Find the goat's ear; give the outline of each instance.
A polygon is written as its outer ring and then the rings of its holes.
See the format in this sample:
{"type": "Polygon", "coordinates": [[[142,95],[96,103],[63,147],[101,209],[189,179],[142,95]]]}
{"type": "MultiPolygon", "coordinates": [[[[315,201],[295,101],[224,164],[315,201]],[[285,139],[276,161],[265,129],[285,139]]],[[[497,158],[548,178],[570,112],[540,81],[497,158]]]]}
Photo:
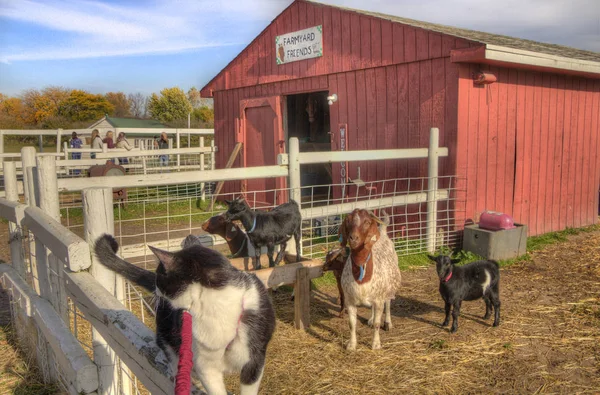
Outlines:
{"type": "Polygon", "coordinates": [[[427,255],[428,258],[432,261],[437,262],[436,257],[431,255],[427,255]]]}
{"type": "Polygon", "coordinates": [[[348,236],[348,232],[346,223],[347,221],[347,216],[342,222],[339,227],[339,233],[338,231],[339,239],[339,240],[341,247],[346,247],[347,243],[348,236]]]}
{"type": "Polygon", "coordinates": [[[231,222],[225,223],[226,231],[225,237],[227,241],[231,241],[236,234],[237,234],[238,230],[235,224],[231,222]]]}
{"type": "Polygon", "coordinates": [[[365,237],[364,244],[365,246],[370,248],[371,247],[378,241],[381,235],[378,226],[377,222],[372,222],[367,233],[365,237]]]}
{"type": "Polygon", "coordinates": [[[457,264],[460,263],[461,260],[459,259],[451,259],[451,263],[453,264],[457,264]]]}

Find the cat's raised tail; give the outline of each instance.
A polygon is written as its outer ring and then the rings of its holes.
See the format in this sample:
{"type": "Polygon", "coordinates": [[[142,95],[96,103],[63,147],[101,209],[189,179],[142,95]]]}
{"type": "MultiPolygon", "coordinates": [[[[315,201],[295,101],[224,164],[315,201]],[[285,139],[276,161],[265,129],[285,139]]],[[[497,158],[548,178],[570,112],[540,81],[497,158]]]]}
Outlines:
{"type": "Polygon", "coordinates": [[[156,288],[156,274],[150,271],[138,267],[124,260],[116,255],[118,248],[118,244],[114,237],[108,234],[105,234],[96,240],[94,248],[95,254],[102,265],[126,278],[130,282],[142,287],[150,292],[154,292],[156,288]]]}

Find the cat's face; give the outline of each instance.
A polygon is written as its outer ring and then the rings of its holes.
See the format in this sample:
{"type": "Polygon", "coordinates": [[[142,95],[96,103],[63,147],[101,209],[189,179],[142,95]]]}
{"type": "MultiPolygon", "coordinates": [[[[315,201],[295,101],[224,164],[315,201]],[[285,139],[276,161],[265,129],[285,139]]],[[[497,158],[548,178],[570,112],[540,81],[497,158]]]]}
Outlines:
{"type": "Polygon", "coordinates": [[[157,294],[169,300],[175,308],[189,309],[195,292],[199,292],[202,287],[211,288],[220,288],[226,285],[227,279],[227,270],[231,270],[231,266],[224,256],[214,250],[198,245],[192,245],[175,253],[152,247],[149,247],[159,260],[156,279],[157,294]]]}

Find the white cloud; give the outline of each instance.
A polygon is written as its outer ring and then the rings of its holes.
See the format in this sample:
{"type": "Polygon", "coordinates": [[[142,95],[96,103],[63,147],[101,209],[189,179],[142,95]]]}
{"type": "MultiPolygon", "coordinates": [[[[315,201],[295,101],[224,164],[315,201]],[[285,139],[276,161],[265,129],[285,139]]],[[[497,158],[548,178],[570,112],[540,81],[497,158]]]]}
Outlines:
{"type": "Polygon", "coordinates": [[[55,30],[57,39],[50,43],[43,39],[2,46],[0,50],[0,61],[5,63],[32,60],[62,59],[183,52],[208,47],[238,44],[248,42],[250,33],[257,33],[256,27],[264,27],[276,13],[289,4],[292,0],[259,0],[239,2],[203,0],[197,1],[191,0],[177,1],[161,0],[150,3],[137,2],[132,5],[118,5],[103,3],[99,1],[55,0],[0,0],[0,18],[19,21],[32,25],[29,33],[38,31],[41,36],[55,30]]]}

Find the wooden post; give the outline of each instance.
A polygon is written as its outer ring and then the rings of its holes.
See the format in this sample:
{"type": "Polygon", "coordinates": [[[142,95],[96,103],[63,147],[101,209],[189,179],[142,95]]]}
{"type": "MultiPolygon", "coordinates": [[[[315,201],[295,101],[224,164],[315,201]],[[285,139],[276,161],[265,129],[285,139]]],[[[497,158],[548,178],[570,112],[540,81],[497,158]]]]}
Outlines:
{"type": "Polygon", "coordinates": [[[103,143],[102,146],[102,151],[103,153],[107,153],[108,152],[108,148],[107,143],[103,143]]]}
{"type": "MultiPolygon", "coordinates": [[[[200,157],[200,171],[204,171],[205,169],[205,154],[201,152],[200,157]]],[[[205,194],[205,183],[201,183],[200,185],[201,191],[201,200],[204,201],[206,197],[205,194]]],[[[199,141],[200,139],[200,147],[204,148],[204,136],[200,136],[199,141]]]]}
{"type": "MultiPolygon", "coordinates": [[[[232,167],[234,162],[242,147],[242,142],[237,142],[231,154],[225,167],[227,169],[232,167]]],[[[217,196],[220,192],[222,188],[224,183],[223,181],[219,181],[212,195],[211,204],[208,211],[212,211],[217,196]]],[[[211,143],[211,169],[214,170],[214,139],[211,143]]]]}
{"type": "MultiPolygon", "coordinates": [[[[33,180],[33,168],[36,164],[35,158],[36,152],[34,147],[23,147],[21,150],[21,155],[23,179],[23,185],[25,204],[31,206],[36,206],[35,192],[33,180]]],[[[36,293],[40,294],[40,289],[36,257],[34,253],[35,249],[35,241],[32,237],[29,241],[29,259],[30,271],[32,275],[32,279],[33,287],[36,293]]]]}
{"type": "Polygon", "coordinates": [[[438,174],[438,170],[439,154],[438,150],[439,146],[439,128],[431,128],[428,155],[428,179],[427,202],[427,222],[426,233],[427,251],[432,254],[436,248],[436,242],[437,204],[438,174]]]}
{"type": "MultiPolygon", "coordinates": [[[[113,197],[111,188],[89,188],[83,190],[82,195],[84,218],[84,231],[85,239],[93,250],[93,246],[98,237],[105,233],[114,234],[113,197]]],[[[98,394],[116,394],[122,392],[119,388],[119,379],[120,367],[115,354],[100,333],[92,329],[92,340],[95,362],[98,366],[99,384],[98,394]]],[[[117,275],[99,263],[96,256],[92,253],[92,264],[90,272],[94,278],[112,294],[117,297],[117,275]]],[[[128,391],[128,387],[124,385],[123,391],[128,391]]]]}
{"type": "MultiPolygon", "coordinates": [[[[211,170],[215,170],[216,166],[215,161],[215,147],[214,136],[213,134],[213,138],[211,141],[211,145],[210,143],[211,149],[211,170]]],[[[241,149],[241,146],[240,147],[241,149]]]]}
{"type": "MultiPolygon", "coordinates": [[[[9,234],[11,257],[11,261],[13,266],[19,275],[25,280],[27,279],[22,240],[23,236],[20,223],[16,223],[9,222],[9,234]]],[[[4,165],[4,176],[6,199],[15,202],[19,202],[18,186],[15,162],[6,162],[4,165]]]]}
{"type": "Polygon", "coordinates": [[[57,129],[57,135],[56,148],[56,152],[59,153],[60,153],[61,143],[61,137],[63,129],[59,129],[61,128],[57,129]]]}
{"type": "Polygon", "coordinates": [[[67,160],[69,159],[69,149],[68,142],[65,141],[63,144],[63,147],[64,159],[67,160]]]}
{"type": "MultiPolygon", "coordinates": [[[[301,182],[299,156],[299,139],[295,137],[289,138],[289,162],[288,167],[289,189],[289,196],[290,200],[293,200],[301,207],[301,182]]],[[[286,252],[294,254],[296,253],[296,245],[295,240],[293,237],[287,244],[286,252]]],[[[299,245],[302,245],[301,240],[299,245]]]]}
{"type": "Polygon", "coordinates": [[[4,153],[4,131],[2,130],[0,130],[0,154],[4,153]]]}
{"type": "Polygon", "coordinates": [[[39,152],[42,153],[43,151],[43,137],[44,136],[40,135],[38,137],[38,144],[39,152]]]}
{"type": "MultiPolygon", "coordinates": [[[[142,162],[143,174],[146,175],[147,173],[147,169],[146,156],[142,156],[141,158],[142,162]]],[[[139,143],[140,149],[141,150],[146,150],[146,146],[144,141],[142,140],[140,140],[140,145],[139,143]]]]}
{"type": "Polygon", "coordinates": [[[295,321],[295,328],[304,330],[309,328],[310,324],[310,267],[302,267],[297,269],[296,274],[296,280],[294,289],[295,293],[294,301],[295,321]]]}
{"type": "MultiPolygon", "coordinates": [[[[179,149],[180,147],[180,133],[179,129],[176,129],[176,148],[179,149]]],[[[180,155],[178,152],[177,157],[177,168],[179,172],[180,170],[180,155]]]]}
{"type": "MultiPolygon", "coordinates": [[[[60,214],[56,167],[56,159],[51,156],[43,157],[41,156],[36,159],[37,164],[36,171],[37,176],[35,180],[39,198],[38,202],[38,207],[60,224],[60,214]]],[[[69,312],[66,292],[64,286],[64,282],[65,278],[64,273],[65,263],[52,254],[49,250],[42,246],[38,248],[43,251],[41,258],[38,254],[38,265],[41,265],[41,259],[43,259],[47,265],[47,270],[49,290],[48,299],[56,311],[67,325],[69,324],[69,312]]],[[[36,243],[36,254],[38,249],[36,243]]]]}

